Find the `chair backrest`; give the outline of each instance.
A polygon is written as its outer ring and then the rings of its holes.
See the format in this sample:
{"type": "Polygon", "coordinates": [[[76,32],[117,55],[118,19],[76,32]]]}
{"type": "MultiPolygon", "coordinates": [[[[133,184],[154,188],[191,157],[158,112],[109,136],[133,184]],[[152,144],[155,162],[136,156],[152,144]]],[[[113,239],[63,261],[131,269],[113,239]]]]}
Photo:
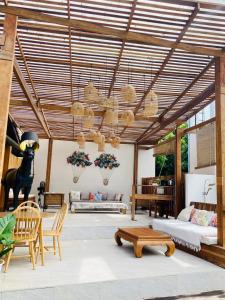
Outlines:
{"type": "Polygon", "coordinates": [[[41,215],[39,210],[35,208],[28,206],[21,206],[23,207],[19,207],[12,213],[15,215],[16,219],[16,223],[14,231],[14,235],[15,239],[19,241],[22,240],[35,240],[37,236],[38,231],[41,219],[41,215]]]}
{"type": "Polygon", "coordinates": [[[39,204],[33,201],[27,200],[29,201],[25,201],[20,204],[17,208],[24,207],[32,207],[37,209],[40,210],[40,206],[38,205],[39,204]]]}
{"type": "Polygon", "coordinates": [[[62,207],[58,210],[56,215],[55,218],[52,228],[52,230],[57,231],[55,232],[60,233],[62,230],[65,218],[68,211],[68,205],[67,203],[63,203],[62,207]]]}

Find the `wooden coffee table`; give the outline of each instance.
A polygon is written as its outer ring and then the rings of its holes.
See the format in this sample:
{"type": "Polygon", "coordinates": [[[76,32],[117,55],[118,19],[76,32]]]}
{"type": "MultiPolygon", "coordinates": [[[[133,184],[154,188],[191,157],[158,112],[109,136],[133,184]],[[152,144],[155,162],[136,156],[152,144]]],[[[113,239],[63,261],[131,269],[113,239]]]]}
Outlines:
{"type": "Polygon", "coordinates": [[[167,250],[165,253],[166,256],[170,256],[174,253],[175,249],[175,245],[170,236],[162,232],[153,230],[153,229],[142,227],[137,227],[135,228],[119,228],[117,232],[115,234],[115,239],[118,245],[118,246],[122,246],[121,238],[130,242],[133,243],[135,256],[138,258],[142,257],[142,250],[144,246],[148,245],[152,246],[161,245],[165,245],[167,246],[167,250]]]}

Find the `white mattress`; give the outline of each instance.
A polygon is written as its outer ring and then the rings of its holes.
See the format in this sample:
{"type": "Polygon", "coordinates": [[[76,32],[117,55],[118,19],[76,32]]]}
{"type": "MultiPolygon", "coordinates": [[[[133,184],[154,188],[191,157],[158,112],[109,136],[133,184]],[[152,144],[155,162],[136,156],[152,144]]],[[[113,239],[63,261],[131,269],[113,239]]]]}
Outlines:
{"type": "Polygon", "coordinates": [[[201,243],[209,245],[217,243],[217,228],[210,226],[202,226],[193,224],[189,222],[185,222],[175,219],[164,220],[160,219],[154,219],[152,225],[153,229],[165,232],[169,234],[173,239],[175,241],[196,251],[200,251],[201,247],[201,243]]]}

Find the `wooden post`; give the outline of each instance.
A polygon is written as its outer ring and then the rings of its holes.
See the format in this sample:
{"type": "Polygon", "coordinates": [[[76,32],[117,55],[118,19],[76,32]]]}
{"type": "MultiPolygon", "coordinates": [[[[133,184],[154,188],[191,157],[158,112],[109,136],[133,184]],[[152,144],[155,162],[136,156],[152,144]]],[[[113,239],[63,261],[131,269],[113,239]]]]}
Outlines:
{"type": "Polygon", "coordinates": [[[175,157],[175,217],[177,217],[182,208],[182,201],[183,203],[182,196],[182,174],[181,155],[181,143],[182,133],[182,129],[177,128],[176,130],[176,134],[175,157]]]}
{"type": "MultiPolygon", "coordinates": [[[[4,159],[3,166],[2,176],[3,178],[5,174],[8,169],[9,165],[10,157],[11,147],[7,145],[6,144],[5,149],[4,159]]],[[[4,189],[2,186],[1,190],[0,199],[0,211],[3,211],[4,205],[4,189]]]]}
{"type": "Polygon", "coordinates": [[[54,139],[49,139],[48,148],[47,164],[46,169],[46,178],[45,182],[46,182],[45,188],[45,192],[49,192],[50,182],[51,174],[51,170],[52,156],[53,140],[54,139]]]}
{"type": "Polygon", "coordinates": [[[138,176],[138,145],[136,144],[134,144],[134,158],[133,173],[133,186],[135,186],[135,193],[137,193],[138,176]]]}
{"type": "Polygon", "coordinates": [[[217,177],[217,206],[218,238],[218,244],[223,247],[225,247],[225,188],[224,184],[225,174],[225,57],[221,58],[217,57],[215,61],[215,93],[216,115],[216,161],[217,165],[216,169],[217,177]]]}
{"type": "MultiPolygon", "coordinates": [[[[10,99],[11,88],[13,72],[14,54],[15,44],[16,38],[17,20],[16,16],[6,14],[4,24],[5,42],[0,51],[0,180],[2,179],[4,160],[5,148],[6,138],[6,134],[8,118],[10,99]]],[[[0,187],[1,190],[1,184],[0,187]]]]}

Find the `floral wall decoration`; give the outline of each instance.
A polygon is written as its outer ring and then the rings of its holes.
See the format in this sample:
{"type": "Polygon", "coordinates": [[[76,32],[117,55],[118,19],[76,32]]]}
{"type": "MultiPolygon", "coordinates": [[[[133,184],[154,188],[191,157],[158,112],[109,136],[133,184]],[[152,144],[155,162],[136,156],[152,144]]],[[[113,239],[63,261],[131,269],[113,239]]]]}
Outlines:
{"type": "Polygon", "coordinates": [[[102,153],[100,156],[95,159],[94,163],[97,168],[98,166],[103,179],[103,183],[104,185],[108,185],[110,177],[112,176],[113,169],[118,168],[120,165],[116,158],[113,154],[102,153]]]}
{"type": "Polygon", "coordinates": [[[67,163],[70,164],[71,164],[73,173],[73,182],[76,183],[77,183],[81,175],[85,169],[87,167],[92,165],[92,163],[89,158],[89,155],[84,152],[78,151],[74,151],[73,154],[68,157],[67,158],[67,163]]]}

